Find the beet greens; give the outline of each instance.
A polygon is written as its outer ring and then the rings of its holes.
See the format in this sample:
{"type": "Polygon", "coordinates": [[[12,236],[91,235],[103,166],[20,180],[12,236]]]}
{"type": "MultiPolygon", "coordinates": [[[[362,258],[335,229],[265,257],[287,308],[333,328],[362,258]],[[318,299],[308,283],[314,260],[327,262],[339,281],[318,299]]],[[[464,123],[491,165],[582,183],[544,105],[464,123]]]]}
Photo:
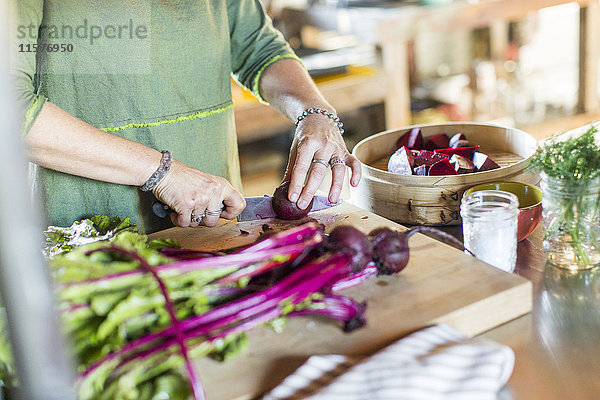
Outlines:
{"type": "MultiPolygon", "coordinates": [[[[431,228],[420,227],[404,232],[383,228],[375,229],[367,235],[352,226],[337,226],[327,236],[319,224],[311,222],[282,232],[275,232],[255,243],[232,251],[208,252],[179,248],[172,240],[147,242],[146,237],[128,229],[110,239],[86,244],[52,257],[49,261],[56,288],[64,330],[72,340],[74,357],[79,361],[78,396],[81,400],[124,398],[152,399],[167,395],[172,399],[204,398],[203,388],[190,360],[196,357],[210,356],[218,360],[227,360],[243,350],[248,343],[245,332],[266,324],[279,330],[287,317],[318,315],[337,321],[346,333],[366,325],[365,305],[338,293],[377,275],[398,273],[407,265],[409,258],[408,240],[416,232],[440,232],[431,228]]],[[[9,362],[0,359],[2,370],[10,370],[9,362]]],[[[3,374],[4,381],[10,383],[9,374],[3,374]]]]}

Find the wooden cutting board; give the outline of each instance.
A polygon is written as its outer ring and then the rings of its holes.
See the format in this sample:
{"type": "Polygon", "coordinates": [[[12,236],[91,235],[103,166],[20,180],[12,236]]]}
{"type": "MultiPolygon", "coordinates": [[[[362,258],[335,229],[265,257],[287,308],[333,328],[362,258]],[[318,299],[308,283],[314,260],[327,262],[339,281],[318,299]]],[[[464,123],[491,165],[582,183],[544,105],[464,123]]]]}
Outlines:
{"type": "MultiPolygon", "coordinates": [[[[367,301],[367,327],[345,334],[335,322],[317,317],[300,317],[289,320],[283,332],[278,334],[265,327],[256,328],[248,334],[250,345],[244,354],[223,363],[204,358],[197,361],[198,370],[205,387],[208,400],[254,399],[275,386],[304,362],[308,356],[315,354],[370,354],[414,330],[436,323],[445,323],[470,336],[478,334],[531,311],[532,303],[532,290],[530,281],[490,266],[459,250],[423,235],[412,236],[409,243],[411,253],[409,265],[399,275],[374,278],[342,292],[361,302],[367,301]]],[[[289,222],[274,220],[240,222],[230,221],[213,228],[173,228],[153,234],[151,238],[174,238],[185,248],[212,250],[234,247],[256,241],[265,223],[275,229],[284,229],[304,221],[289,222]]],[[[330,209],[312,213],[312,217],[325,225],[328,232],[335,225],[350,224],[367,233],[375,227],[387,226],[401,230],[407,228],[349,204],[345,203],[330,209]]]]}

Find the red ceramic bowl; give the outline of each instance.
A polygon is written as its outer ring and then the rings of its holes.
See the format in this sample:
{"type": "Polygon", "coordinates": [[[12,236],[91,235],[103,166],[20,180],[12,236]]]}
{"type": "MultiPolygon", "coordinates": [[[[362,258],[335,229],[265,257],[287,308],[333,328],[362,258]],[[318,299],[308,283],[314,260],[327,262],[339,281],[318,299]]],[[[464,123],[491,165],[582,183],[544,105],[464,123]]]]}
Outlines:
{"type": "Polygon", "coordinates": [[[474,186],[466,191],[465,195],[476,191],[485,190],[499,190],[513,193],[519,199],[519,206],[517,240],[521,241],[528,237],[539,224],[542,218],[542,194],[541,190],[532,185],[516,182],[491,182],[474,186]]]}

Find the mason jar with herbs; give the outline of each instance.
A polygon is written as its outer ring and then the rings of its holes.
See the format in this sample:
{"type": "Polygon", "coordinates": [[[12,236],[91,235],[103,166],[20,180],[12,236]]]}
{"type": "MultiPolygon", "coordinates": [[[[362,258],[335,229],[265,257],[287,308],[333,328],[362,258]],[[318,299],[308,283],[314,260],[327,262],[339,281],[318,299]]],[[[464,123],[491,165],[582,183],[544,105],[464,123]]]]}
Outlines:
{"type": "Polygon", "coordinates": [[[600,204],[600,151],[595,138],[597,130],[593,125],[584,134],[563,140],[559,137],[548,139],[533,157],[532,165],[538,169],[542,178],[541,185],[543,193],[542,207],[544,235],[543,245],[549,262],[560,267],[571,269],[588,269],[600,264],[600,217],[598,212],[600,204]]]}

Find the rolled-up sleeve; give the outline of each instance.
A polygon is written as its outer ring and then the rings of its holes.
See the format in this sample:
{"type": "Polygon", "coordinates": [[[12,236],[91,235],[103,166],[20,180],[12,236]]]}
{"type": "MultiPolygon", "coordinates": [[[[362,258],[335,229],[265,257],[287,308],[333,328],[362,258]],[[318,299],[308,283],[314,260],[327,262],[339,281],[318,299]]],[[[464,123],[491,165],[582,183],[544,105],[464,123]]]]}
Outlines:
{"type": "Polygon", "coordinates": [[[282,59],[291,58],[300,61],[279,31],[273,27],[272,21],[265,11],[259,0],[227,0],[231,47],[232,69],[236,80],[250,90],[261,102],[265,102],[259,91],[259,83],[262,73],[272,64],[282,59]]]}
{"type": "Polygon", "coordinates": [[[40,93],[36,78],[37,67],[36,62],[36,52],[33,45],[37,43],[37,36],[39,28],[42,23],[44,0],[10,0],[11,8],[11,40],[10,71],[15,90],[15,95],[22,112],[22,134],[26,135],[36,119],[47,99],[40,93]]]}

